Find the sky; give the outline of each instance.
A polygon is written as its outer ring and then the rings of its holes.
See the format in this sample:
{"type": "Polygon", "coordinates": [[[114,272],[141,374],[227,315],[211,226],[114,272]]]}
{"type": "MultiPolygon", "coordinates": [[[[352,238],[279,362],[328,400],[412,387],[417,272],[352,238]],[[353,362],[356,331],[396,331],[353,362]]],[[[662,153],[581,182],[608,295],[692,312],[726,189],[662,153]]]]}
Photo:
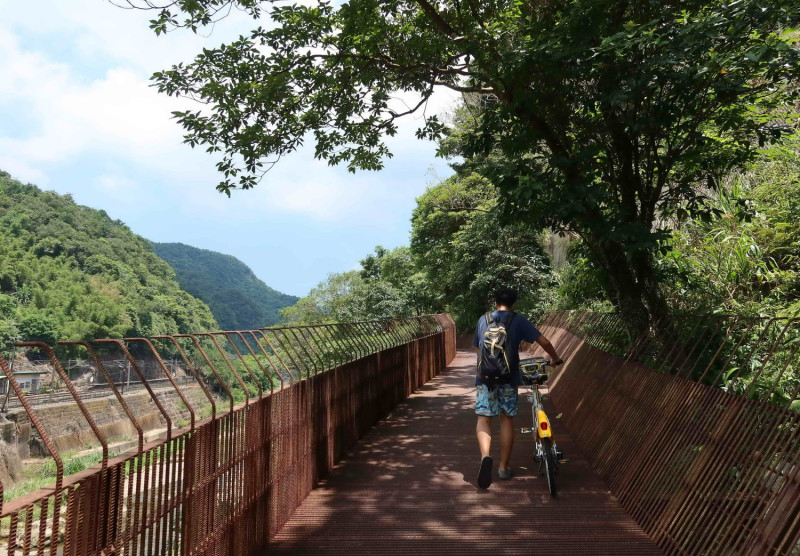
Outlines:
{"type": "MultiPolygon", "coordinates": [[[[136,233],[155,242],[179,242],[236,256],[270,286],[285,293],[304,296],[330,273],[352,270],[377,244],[389,248],[408,244],[411,212],[417,196],[452,173],[446,161],[435,157],[436,144],[414,138],[420,120],[409,119],[401,123],[399,134],[387,141],[393,154],[382,171],[353,173],[314,159],[311,145],[285,158],[253,190],[233,192],[231,199],[214,189],[220,178],[211,155],[182,143],[183,130],[171,117],[171,111],[188,106],[185,102],[156,93],[149,79],[152,73],[191,59],[203,46],[214,47],[267,22],[256,22],[236,13],[199,37],[182,29],[157,38],[147,25],[155,13],[122,9],[105,0],[36,1],[0,0],[0,168],[18,180],[61,193],[71,193],[77,203],[106,211],[114,219],[120,219],[136,233]]],[[[440,92],[431,100],[426,112],[444,114],[458,100],[454,93],[440,92]]]]}

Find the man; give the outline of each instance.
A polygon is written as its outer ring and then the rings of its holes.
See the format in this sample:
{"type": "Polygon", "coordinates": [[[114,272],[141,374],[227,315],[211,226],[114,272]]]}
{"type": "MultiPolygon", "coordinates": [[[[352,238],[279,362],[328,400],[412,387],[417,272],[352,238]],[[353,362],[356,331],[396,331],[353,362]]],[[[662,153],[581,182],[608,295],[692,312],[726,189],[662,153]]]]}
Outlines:
{"type": "MultiPolygon", "coordinates": [[[[539,344],[549,355],[554,366],[563,363],[552,344],[525,318],[513,312],[517,297],[516,291],[508,289],[500,289],[495,293],[496,310],[491,315],[491,321],[504,323],[506,331],[505,354],[511,374],[505,379],[492,384],[476,375],[476,402],[475,411],[478,417],[476,429],[477,438],[482,458],[478,479],[479,488],[487,488],[491,485],[493,461],[490,455],[492,418],[499,415],[500,419],[500,459],[498,473],[499,478],[505,480],[514,476],[509,464],[514,438],[513,418],[518,412],[518,387],[521,383],[521,373],[519,369],[519,346],[522,341],[539,344]]],[[[480,351],[488,325],[486,316],[482,316],[478,322],[475,333],[473,343],[480,357],[480,351]]]]}

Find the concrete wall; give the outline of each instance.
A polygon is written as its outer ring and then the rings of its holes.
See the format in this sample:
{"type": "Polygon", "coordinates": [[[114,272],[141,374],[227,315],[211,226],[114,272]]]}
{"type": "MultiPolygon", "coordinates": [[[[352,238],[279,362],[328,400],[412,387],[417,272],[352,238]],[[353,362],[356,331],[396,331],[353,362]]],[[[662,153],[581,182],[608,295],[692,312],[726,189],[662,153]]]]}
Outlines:
{"type": "MultiPolygon", "coordinates": [[[[98,440],[75,402],[35,407],[34,411],[59,452],[86,449],[99,445],[98,440]]],[[[83,403],[108,441],[133,440],[137,437],[136,430],[115,397],[89,399],[83,403]]],[[[4,442],[15,446],[21,458],[36,457],[49,457],[47,450],[24,409],[19,409],[6,414],[6,422],[0,422],[0,433],[4,442]]],[[[126,402],[144,430],[149,431],[166,427],[166,423],[159,410],[146,391],[125,394],[126,402]]],[[[173,389],[157,390],[157,396],[172,420],[173,428],[188,424],[190,414],[173,389]]],[[[197,413],[200,407],[209,406],[208,401],[200,387],[182,387],[182,391],[197,413]]]]}

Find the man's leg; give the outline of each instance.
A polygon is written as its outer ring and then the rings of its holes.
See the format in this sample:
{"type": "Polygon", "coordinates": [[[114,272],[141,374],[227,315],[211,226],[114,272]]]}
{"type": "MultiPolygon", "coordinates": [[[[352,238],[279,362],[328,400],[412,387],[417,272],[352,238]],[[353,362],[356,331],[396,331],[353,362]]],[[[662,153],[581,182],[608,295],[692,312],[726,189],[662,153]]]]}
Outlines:
{"type": "Polygon", "coordinates": [[[516,387],[512,385],[503,385],[499,390],[498,394],[500,410],[500,452],[499,475],[501,479],[510,479],[513,475],[509,463],[514,441],[514,432],[513,417],[517,415],[518,411],[518,392],[516,387]]]}
{"type": "Polygon", "coordinates": [[[509,463],[514,441],[514,435],[513,418],[501,413],[500,418],[500,456],[499,469],[504,470],[509,469],[509,463]]]}
{"type": "Polygon", "coordinates": [[[476,426],[476,434],[482,459],[477,481],[480,488],[485,489],[491,485],[493,461],[489,454],[491,445],[491,421],[492,417],[498,415],[499,408],[496,393],[491,391],[484,385],[478,385],[476,388],[476,413],[478,418],[476,426]]]}
{"type": "Polygon", "coordinates": [[[479,448],[481,452],[481,457],[490,456],[491,436],[491,417],[482,416],[478,416],[477,419],[476,432],[479,448]]]}

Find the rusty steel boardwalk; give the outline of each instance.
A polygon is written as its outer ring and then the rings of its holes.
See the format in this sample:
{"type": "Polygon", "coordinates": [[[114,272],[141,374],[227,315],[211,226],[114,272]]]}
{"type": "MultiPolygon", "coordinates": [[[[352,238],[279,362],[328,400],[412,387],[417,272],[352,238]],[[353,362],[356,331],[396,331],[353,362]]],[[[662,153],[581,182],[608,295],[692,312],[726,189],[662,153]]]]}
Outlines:
{"type": "MultiPolygon", "coordinates": [[[[365,436],[306,499],[272,541],[268,552],[279,554],[454,554],[580,554],[635,555],[662,554],[621,506],[582,456],[551,408],[551,422],[558,442],[570,462],[561,466],[558,498],[552,498],[532,459],[533,441],[530,435],[517,435],[511,464],[518,475],[511,481],[497,481],[499,423],[493,423],[495,482],[486,492],[477,488],[476,478],[480,459],[474,434],[473,391],[474,353],[461,350],[448,369],[419,390],[365,436]]],[[[529,405],[521,389],[520,416],[515,419],[515,426],[530,426],[529,405]]]]}

